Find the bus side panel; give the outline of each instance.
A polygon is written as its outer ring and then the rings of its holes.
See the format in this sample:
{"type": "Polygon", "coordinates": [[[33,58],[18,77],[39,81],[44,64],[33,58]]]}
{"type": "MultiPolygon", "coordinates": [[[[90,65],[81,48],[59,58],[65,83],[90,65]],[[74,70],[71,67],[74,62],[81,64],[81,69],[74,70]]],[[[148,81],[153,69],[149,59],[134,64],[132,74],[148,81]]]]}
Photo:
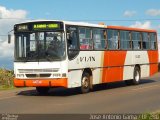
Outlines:
{"type": "Polygon", "coordinates": [[[82,74],[82,70],[76,70],[74,71],[69,71],[68,74],[68,88],[79,87],[81,86],[81,80],[82,74]]]}
{"type": "Polygon", "coordinates": [[[158,73],[158,51],[148,51],[149,60],[150,68],[150,76],[156,73],[157,71],[158,73]]]}
{"type": "Polygon", "coordinates": [[[104,66],[102,78],[102,82],[104,83],[109,82],[122,81],[123,79],[123,68],[126,56],[126,51],[105,51],[104,54],[104,61],[103,66],[104,66]]]}
{"type": "Polygon", "coordinates": [[[141,73],[141,77],[148,77],[149,75],[149,64],[148,66],[149,60],[148,56],[147,51],[128,51],[126,56],[124,69],[123,76],[123,80],[126,80],[133,79],[133,73],[135,65],[140,65],[141,73]]]}
{"type": "Polygon", "coordinates": [[[73,87],[77,87],[81,86],[81,82],[82,76],[84,69],[88,68],[92,70],[93,80],[93,84],[97,84],[102,83],[101,78],[102,78],[101,73],[102,73],[101,70],[103,67],[103,57],[104,53],[101,51],[80,51],[78,55],[73,59],[72,60],[68,60],[68,70],[69,68],[68,77],[68,84],[69,88],[73,87]]]}

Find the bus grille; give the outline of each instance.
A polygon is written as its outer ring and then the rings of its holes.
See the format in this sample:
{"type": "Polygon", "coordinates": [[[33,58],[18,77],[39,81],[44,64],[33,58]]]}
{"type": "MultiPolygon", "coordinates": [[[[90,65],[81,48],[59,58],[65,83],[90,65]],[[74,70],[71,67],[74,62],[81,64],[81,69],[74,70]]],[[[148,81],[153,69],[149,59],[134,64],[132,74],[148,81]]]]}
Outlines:
{"type": "Polygon", "coordinates": [[[59,69],[18,69],[19,73],[45,73],[58,72],[59,69]]]}
{"type": "Polygon", "coordinates": [[[35,78],[42,77],[46,78],[51,76],[51,74],[26,74],[26,77],[29,78],[35,78]]]}

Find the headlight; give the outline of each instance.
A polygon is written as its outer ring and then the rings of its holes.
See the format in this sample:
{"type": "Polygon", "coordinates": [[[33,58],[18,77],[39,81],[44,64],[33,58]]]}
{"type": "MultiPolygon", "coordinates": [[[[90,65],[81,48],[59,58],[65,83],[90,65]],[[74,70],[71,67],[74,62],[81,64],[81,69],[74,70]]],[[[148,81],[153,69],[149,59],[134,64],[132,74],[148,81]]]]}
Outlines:
{"type": "Polygon", "coordinates": [[[58,74],[53,74],[53,77],[61,77],[61,74],[57,73],[58,74]]]}
{"type": "Polygon", "coordinates": [[[17,74],[17,77],[22,78],[24,77],[24,74],[17,74]]]}
{"type": "Polygon", "coordinates": [[[66,73],[62,73],[62,77],[66,77],[67,76],[66,73]]]}

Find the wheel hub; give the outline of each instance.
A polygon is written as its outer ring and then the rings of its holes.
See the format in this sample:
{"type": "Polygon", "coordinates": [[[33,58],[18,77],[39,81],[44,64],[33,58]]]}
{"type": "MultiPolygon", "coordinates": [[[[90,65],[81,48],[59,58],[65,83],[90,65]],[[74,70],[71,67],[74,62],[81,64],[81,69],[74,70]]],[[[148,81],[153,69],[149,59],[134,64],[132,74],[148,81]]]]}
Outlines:
{"type": "Polygon", "coordinates": [[[139,72],[137,70],[136,73],[135,79],[138,83],[140,77],[139,74],[139,72]]]}
{"type": "Polygon", "coordinates": [[[84,77],[82,81],[82,85],[86,88],[89,86],[88,79],[87,77],[84,77]]]}

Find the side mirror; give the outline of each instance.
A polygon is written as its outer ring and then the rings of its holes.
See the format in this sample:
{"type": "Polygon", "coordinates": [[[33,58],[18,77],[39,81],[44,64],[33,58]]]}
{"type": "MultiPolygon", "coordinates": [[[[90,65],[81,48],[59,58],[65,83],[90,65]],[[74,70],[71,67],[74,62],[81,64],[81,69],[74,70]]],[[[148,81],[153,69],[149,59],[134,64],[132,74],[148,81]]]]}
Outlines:
{"type": "Polygon", "coordinates": [[[8,44],[12,43],[11,42],[11,34],[8,34],[8,44]]]}

